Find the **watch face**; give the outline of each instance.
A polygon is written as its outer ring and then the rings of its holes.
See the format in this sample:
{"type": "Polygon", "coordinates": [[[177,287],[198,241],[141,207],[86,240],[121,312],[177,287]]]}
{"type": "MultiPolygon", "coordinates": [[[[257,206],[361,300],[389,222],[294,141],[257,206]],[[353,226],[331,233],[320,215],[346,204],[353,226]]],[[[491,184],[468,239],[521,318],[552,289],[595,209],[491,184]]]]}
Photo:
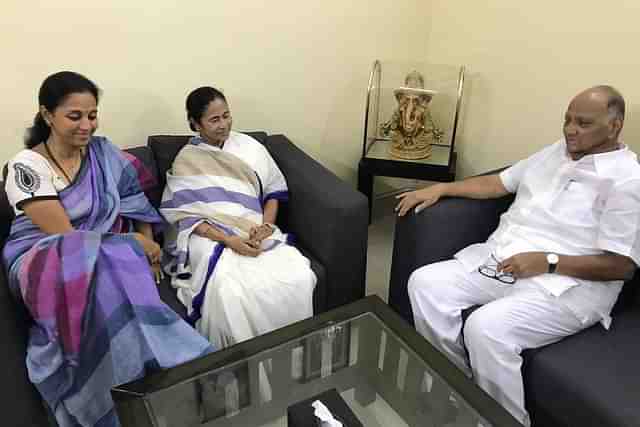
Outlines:
{"type": "Polygon", "coordinates": [[[550,264],[557,264],[559,260],[559,258],[557,254],[554,254],[552,253],[547,255],[547,262],[550,264]]]}

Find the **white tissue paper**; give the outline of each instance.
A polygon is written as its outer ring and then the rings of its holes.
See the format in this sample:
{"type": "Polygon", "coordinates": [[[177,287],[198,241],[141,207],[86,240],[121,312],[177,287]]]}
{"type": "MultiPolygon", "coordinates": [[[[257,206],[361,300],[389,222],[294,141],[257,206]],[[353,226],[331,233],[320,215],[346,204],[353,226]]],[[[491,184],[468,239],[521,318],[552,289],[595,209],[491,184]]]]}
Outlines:
{"type": "Polygon", "coordinates": [[[321,420],[321,427],[342,427],[343,425],[342,423],[334,419],[333,414],[329,410],[323,403],[317,400],[310,405],[315,408],[314,414],[317,418],[321,420]]]}

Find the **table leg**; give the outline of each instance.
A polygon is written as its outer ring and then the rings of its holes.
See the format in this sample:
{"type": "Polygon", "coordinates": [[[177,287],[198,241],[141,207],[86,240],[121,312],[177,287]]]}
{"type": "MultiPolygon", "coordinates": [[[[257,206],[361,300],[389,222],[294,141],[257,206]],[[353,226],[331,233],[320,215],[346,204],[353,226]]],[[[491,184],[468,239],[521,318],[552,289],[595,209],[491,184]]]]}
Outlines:
{"type": "Polygon", "coordinates": [[[373,198],[372,196],[373,190],[374,177],[367,166],[361,161],[358,167],[358,190],[362,193],[368,198],[369,212],[369,225],[371,222],[371,218],[373,198]]]}
{"type": "Polygon", "coordinates": [[[370,319],[366,317],[354,321],[351,331],[357,338],[357,362],[355,367],[360,371],[358,375],[360,382],[355,388],[355,400],[363,407],[368,405],[374,402],[376,398],[376,390],[378,387],[378,361],[380,349],[381,329],[370,319]]]}

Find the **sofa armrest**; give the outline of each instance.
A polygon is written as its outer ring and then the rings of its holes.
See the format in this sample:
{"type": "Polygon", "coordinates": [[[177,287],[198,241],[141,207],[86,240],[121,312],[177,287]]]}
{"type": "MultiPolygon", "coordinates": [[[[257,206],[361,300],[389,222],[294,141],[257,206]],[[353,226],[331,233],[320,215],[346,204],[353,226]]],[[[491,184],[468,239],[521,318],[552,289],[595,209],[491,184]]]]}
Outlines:
{"type": "Polygon", "coordinates": [[[507,210],[515,196],[510,195],[498,199],[480,200],[457,198],[446,198],[416,215],[413,210],[407,215],[398,219],[396,223],[389,292],[389,305],[412,324],[413,320],[407,290],[407,282],[412,272],[420,266],[449,259],[459,250],[471,244],[485,241],[498,225],[500,215],[507,210]]]}
{"type": "Polygon", "coordinates": [[[325,266],[327,274],[326,310],[351,302],[363,297],[365,293],[365,285],[368,221],[368,206],[366,197],[341,180],[297,147],[283,135],[268,136],[265,145],[285,176],[289,190],[289,201],[284,203],[279,215],[278,222],[283,229],[294,234],[298,245],[304,248],[325,266]]]}
{"type": "Polygon", "coordinates": [[[0,391],[0,409],[3,419],[3,424],[14,426],[39,426],[44,427],[48,425],[47,413],[42,399],[28,377],[25,361],[29,326],[32,322],[24,306],[15,301],[9,290],[9,286],[4,271],[4,266],[0,262],[0,266],[3,270],[0,274],[0,333],[2,337],[2,346],[0,346],[0,362],[2,366],[0,373],[0,381],[3,385],[0,391]]]}

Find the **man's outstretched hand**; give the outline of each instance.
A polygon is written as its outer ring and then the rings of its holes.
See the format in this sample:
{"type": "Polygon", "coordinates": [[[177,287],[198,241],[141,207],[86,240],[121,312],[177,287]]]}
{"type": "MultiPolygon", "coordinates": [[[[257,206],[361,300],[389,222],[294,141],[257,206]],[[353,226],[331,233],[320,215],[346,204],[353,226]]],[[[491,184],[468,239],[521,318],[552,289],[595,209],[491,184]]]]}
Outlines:
{"type": "Polygon", "coordinates": [[[400,200],[395,208],[398,216],[403,216],[412,208],[416,206],[415,212],[418,213],[422,210],[436,203],[442,196],[442,185],[436,184],[422,189],[404,193],[403,193],[395,197],[400,200]]]}

